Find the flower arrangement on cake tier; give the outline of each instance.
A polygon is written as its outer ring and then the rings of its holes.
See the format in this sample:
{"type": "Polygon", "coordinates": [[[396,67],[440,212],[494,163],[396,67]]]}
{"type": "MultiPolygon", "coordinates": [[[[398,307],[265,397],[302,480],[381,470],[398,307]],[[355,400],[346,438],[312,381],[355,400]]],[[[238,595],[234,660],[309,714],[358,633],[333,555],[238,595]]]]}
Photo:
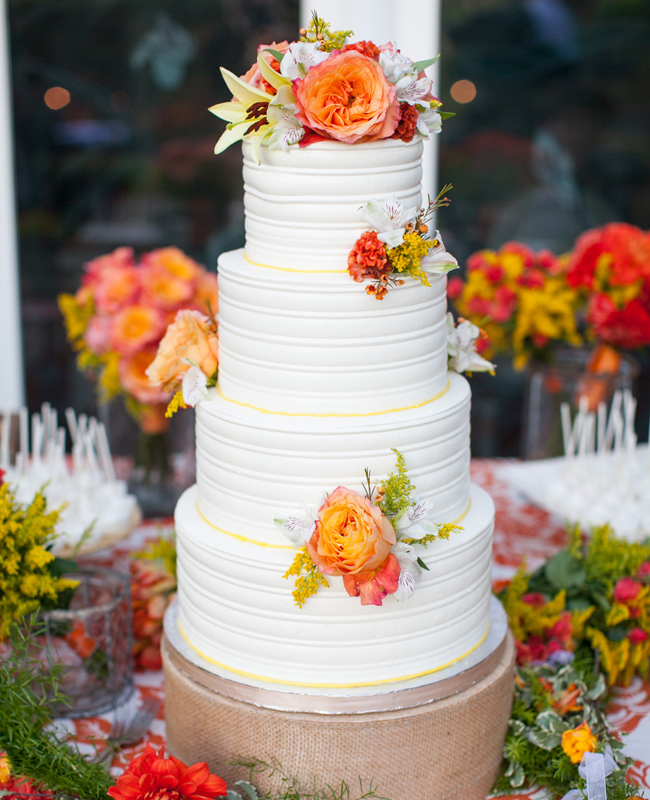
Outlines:
{"type": "MultiPolygon", "coordinates": [[[[128,412],[137,423],[141,433],[135,460],[145,469],[145,481],[157,480],[164,485],[169,476],[169,445],[165,438],[169,423],[168,404],[173,398],[173,382],[167,364],[153,364],[159,344],[169,325],[173,322],[169,333],[183,350],[182,358],[190,359],[174,368],[174,377],[190,368],[190,361],[198,362],[211,376],[216,374],[218,362],[218,342],[214,315],[218,309],[218,283],[216,275],[208,272],[175,246],[144,253],[137,262],[132,248],[121,247],[86,264],[81,286],[75,294],[61,294],[57,300],[64,317],[68,338],[77,355],[77,368],[97,380],[98,400],[103,403],[120,396],[128,412]],[[153,384],[148,380],[153,367],[158,380],[153,384]]],[[[166,348],[173,346],[168,338],[166,348]]]]}
{"type": "Polygon", "coordinates": [[[415,487],[409,480],[403,455],[394,449],[397,459],[397,473],[392,473],[379,485],[372,485],[370,471],[366,468],[364,494],[341,486],[326,496],[316,511],[309,511],[306,519],[294,516],[274,521],[299,550],[284,578],[295,577],[294,601],[300,607],[321,587],[329,586],[326,576],[341,576],[348,595],[359,598],[362,605],[381,605],[387,595],[394,595],[396,600],[405,600],[412,595],[422,570],[428,570],[417,549],[439,539],[448,539],[451,533],[461,530],[457,525],[432,522],[433,504],[414,498],[415,487]]]}
{"type": "Polygon", "coordinates": [[[335,31],[314,12],[309,27],[300,30],[300,41],[258,46],[257,62],[240,78],[222,67],[221,72],[234,100],[213,106],[210,111],[229,124],[214,149],[217,154],[240,140],[251,142],[258,162],[261,145],[286,151],[293,146],[305,147],[317,141],[336,141],[350,144],[393,138],[409,142],[416,137],[424,139],[440,131],[442,120],[454,114],[440,111],[441,103],[432,93],[432,82],[423,71],[436,62],[438,57],[415,63],[403,55],[392,42],[379,46],[369,41],[346,42],[352,31],[335,31]]]}

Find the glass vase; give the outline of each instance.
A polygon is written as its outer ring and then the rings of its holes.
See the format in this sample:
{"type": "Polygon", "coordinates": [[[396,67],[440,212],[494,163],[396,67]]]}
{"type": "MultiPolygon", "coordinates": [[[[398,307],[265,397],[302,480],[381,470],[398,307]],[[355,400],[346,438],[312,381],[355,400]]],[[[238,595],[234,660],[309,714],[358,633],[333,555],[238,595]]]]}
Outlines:
{"type": "Polygon", "coordinates": [[[631,389],[639,370],[637,362],[630,355],[622,355],[617,373],[607,372],[598,374],[586,371],[593,352],[587,348],[560,349],[556,352],[553,363],[548,364],[532,363],[528,366],[522,437],[522,457],[528,460],[564,456],[560,408],[563,402],[570,403],[571,417],[575,418],[581,397],[587,397],[589,410],[595,412],[600,402],[606,403],[608,411],[615,391],[623,389],[631,389]]]}
{"type": "Polygon", "coordinates": [[[118,477],[127,481],[130,492],[136,496],[145,517],[168,517],[173,515],[176,503],[183,491],[194,483],[196,470],[195,463],[194,410],[190,408],[180,410],[169,420],[164,419],[164,406],[156,410],[157,419],[154,424],[139,424],[128,414],[120,398],[100,407],[100,416],[105,425],[118,477]]]}
{"type": "Polygon", "coordinates": [[[93,716],[107,712],[128,699],[133,691],[133,646],[130,583],[128,576],[107,568],[95,567],[70,573],[65,576],[80,582],[75,590],[69,608],[46,611],[40,615],[41,628],[37,641],[45,663],[61,667],[61,692],[69,699],[70,705],[53,701],[55,714],[64,717],[80,717],[93,716]]]}

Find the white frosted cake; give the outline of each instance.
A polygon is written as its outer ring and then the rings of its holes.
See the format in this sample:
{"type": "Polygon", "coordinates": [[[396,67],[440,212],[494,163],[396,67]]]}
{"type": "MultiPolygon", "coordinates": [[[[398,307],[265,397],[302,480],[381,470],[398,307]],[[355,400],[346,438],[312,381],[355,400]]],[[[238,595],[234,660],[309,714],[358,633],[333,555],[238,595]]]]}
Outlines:
{"type": "Polygon", "coordinates": [[[346,268],[351,247],[368,226],[361,207],[395,195],[404,206],[420,207],[421,142],[386,139],[367,143],[320,142],[287,151],[262,148],[258,166],[248,142],[244,144],[246,248],[220,257],[219,377],[207,400],[197,405],[197,485],[184,494],[177,507],[179,627],[186,642],[216,674],[245,683],[294,687],[303,693],[328,687],[350,688],[422,680],[468,655],[485,640],[489,628],[490,574],[494,509],[488,495],[469,481],[470,391],[465,377],[447,370],[446,276],[431,274],[429,288],[408,277],[379,301],[351,278],[346,268]],[[395,449],[401,453],[419,498],[429,504],[435,523],[455,523],[463,529],[416,550],[426,566],[412,595],[404,600],[389,592],[380,605],[364,605],[346,591],[342,576],[327,575],[328,585],[299,607],[292,596],[293,582],[284,577],[297,551],[273,519],[304,515],[303,506],[318,508],[322,495],[340,486],[361,493],[366,467],[378,484],[395,470],[395,449]]]}

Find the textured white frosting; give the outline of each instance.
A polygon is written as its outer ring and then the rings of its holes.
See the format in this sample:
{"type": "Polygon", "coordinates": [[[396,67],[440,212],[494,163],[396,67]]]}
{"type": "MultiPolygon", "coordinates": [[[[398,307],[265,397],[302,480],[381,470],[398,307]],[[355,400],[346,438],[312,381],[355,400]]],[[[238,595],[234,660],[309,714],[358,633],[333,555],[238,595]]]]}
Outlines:
{"type": "Polygon", "coordinates": [[[285,536],[273,525],[273,519],[302,513],[302,503],[317,504],[323,494],[341,485],[361,490],[365,467],[371,468],[373,479],[380,480],[395,469],[395,455],[390,448],[396,448],[404,455],[410,478],[422,498],[433,502],[437,519],[441,522],[456,520],[467,508],[469,485],[469,417],[470,395],[467,380],[455,373],[449,373],[449,390],[438,399],[419,408],[367,417],[317,417],[268,414],[224,400],[215,389],[210,402],[201,403],[197,409],[197,476],[200,511],[207,519],[226,531],[268,543],[286,544],[285,536]]]}
{"type": "Polygon", "coordinates": [[[431,276],[431,287],[424,287],[410,278],[404,286],[393,288],[382,301],[366,294],[363,285],[353,281],[349,275],[315,275],[290,273],[251,265],[240,250],[222,255],[219,261],[220,306],[219,387],[225,398],[268,410],[290,413],[348,414],[377,412],[413,406],[430,400],[446,387],[447,377],[446,326],[446,277],[431,276]]]}
{"type": "Polygon", "coordinates": [[[220,258],[220,384],[197,409],[197,486],[186,492],[177,507],[180,627],[189,644],[210,661],[215,672],[242,682],[270,681],[292,686],[353,686],[423,676],[463,657],[480,643],[488,631],[493,506],[486,493],[469,483],[469,386],[463,377],[446,371],[446,279],[434,276],[428,289],[409,279],[379,302],[346,274],[347,256],[358,235],[368,228],[360,209],[367,201],[395,194],[408,206],[420,206],[421,144],[390,140],[363,145],[317,144],[288,152],[262,150],[262,165],[254,165],[244,144],[244,163],[247,246],[220,258]],[[360,491],[366,466],[378,482],[396,468],[393,447],[404,455],[410,478],[421,498],[432,501],[437,522],[461,521],[463,532],[422,552],[431,572],[425,572],[412,597],[399,603],[390,595],[381,607],[361,606],[359,599],[349,597],[337,577],[299,610],[290,594],[294,583],[283,578],[296,552],[272,520],[303,512],[303,505],[318,505],[323,493],[342,485],[360,491]]]}
{"type": "Polygon", "coordinates": [[[294,550],[263,547],[221,533],[204,521],[197,511],[195,487],[184,494],[177,507],[179,602],[181,632],[193,648],[210,661],[216,673],[245,683],[260,680],[290,684],[304,691],[324,685],[332,687],[395,681],[420,676],[424,684],[431,673],[469,653],[488,632],[492,535],[494,512],[492,501],[484,491],[473,485],[471,508],[462,521],[463,531],[420,550],[430,572],[424,572],[413,596],[401,603],[388,595],[381,607],[363,606],[344,591],[341,578],[328,578],[330,586],[309,599],[302,609],[293,604],[293,579],[282,578],[293,558],[294,550]]]}
{"type": "Polygon", "coordinates": [[[398,140],[390,139],[351,146],[335,142],[317,142],[305,148],[293,148],[289,151],[261,149],[261,165],[253,161],[250,143],[243,144],[247,254],[253,262],[287,268],[345,271],[349,252],[360,234],[369,228],[361,209],[370,199],[383,200],[394,193],[407,207],[421,207],[422,143],[415,140],[408,144],[398,140]]]}

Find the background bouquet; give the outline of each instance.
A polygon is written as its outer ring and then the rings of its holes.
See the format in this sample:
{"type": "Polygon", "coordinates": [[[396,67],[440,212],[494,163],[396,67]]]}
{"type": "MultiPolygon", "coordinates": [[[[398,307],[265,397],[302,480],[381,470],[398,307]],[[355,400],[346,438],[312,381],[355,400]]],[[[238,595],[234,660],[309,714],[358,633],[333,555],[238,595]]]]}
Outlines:
{"type": "Polygon", "coordinates": [[[80,370],[96,377],[100,403],[117,396],[123,396],[127,408],[144,433],[155,434],[163,432],[169,424],[165,411],[172,393],[151,385],[145,373],[154,360],[161,339],[180,309],[190,309],[213,315],[218,309],[218,277],[207,271],[177,248],[169,247],[146,253],[137,261],[131,248],[125,247],[95,259],[86,265],[81,287],[75,295],[63,294],[59,296],[59,306],[64,316],[68,338],[77,353],[77,364],[80,370]]]}

